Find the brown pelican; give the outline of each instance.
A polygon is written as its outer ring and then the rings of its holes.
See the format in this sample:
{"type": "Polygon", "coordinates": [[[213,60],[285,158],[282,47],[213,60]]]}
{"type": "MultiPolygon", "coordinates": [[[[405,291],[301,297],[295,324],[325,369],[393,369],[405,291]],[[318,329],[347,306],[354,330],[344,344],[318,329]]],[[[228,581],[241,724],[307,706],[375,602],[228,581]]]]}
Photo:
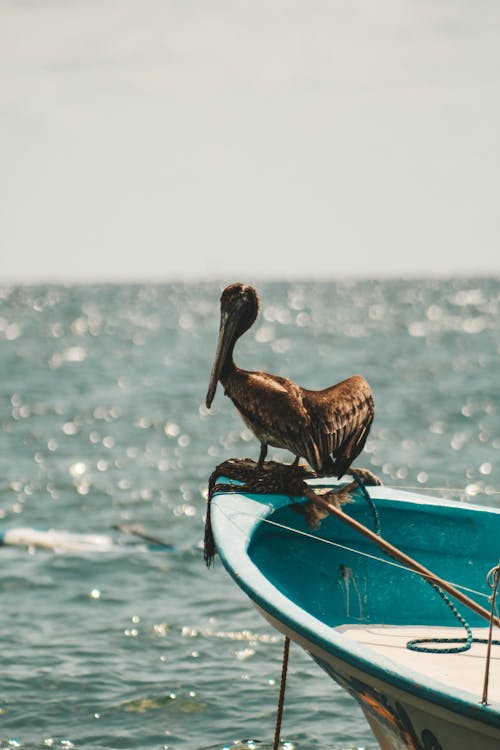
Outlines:
{"type": "Polygon", "coordinates": [[[219,336],[206,399],[207,409],[211,406],[219,380],[248,427],[261,443],[258,468],[262,470],[269,445],[289,450],[295,457],[295,466],[302,456],[318,474],[342,477],[363,448],[374,416],[374,405],[369,385],[361,375],[355,375],[326,389],[317,391],[304,389],[286,378],[261,372],[246,371],[236,366],[233,359],[233,351],[236,340],[256,321],[259,309],[259,298],[254,287],[237,282],[225,288],[220,298],[221,312],[219,336]]]}

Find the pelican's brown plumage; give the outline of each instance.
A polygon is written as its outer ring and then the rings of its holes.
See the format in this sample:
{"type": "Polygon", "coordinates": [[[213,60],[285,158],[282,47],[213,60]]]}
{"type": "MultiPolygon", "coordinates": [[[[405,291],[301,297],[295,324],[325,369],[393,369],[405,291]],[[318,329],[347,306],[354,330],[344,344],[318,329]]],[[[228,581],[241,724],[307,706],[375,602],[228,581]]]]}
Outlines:
{"type": "Polygon", "coordinates": [[[221,313],[219,337],[206,400],[207,408],[212,404],[218,380],[240,413],[245,423],[261,443],[261,448],[258,466],[262,468],[268,446],[287,449],[298,459],[303,456],[318,474],[342,477],[363,448],[374,416],[374,405],[369,384],[361,375],[355,375],[326,389],[317,391],[305,389],[286,378],[261,372],[244,371],[235,365],[233,357],[234,345],[238,338],[254,324],[259,310],[259,299],[254,287],[236,282],[225,288],[221,296],[221,313]]]}

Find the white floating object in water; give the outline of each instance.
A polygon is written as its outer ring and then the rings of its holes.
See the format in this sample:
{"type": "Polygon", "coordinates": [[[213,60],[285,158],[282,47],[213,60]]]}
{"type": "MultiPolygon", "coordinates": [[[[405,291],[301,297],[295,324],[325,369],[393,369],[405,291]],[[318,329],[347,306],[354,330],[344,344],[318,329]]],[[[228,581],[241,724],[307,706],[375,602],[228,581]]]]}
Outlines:
{"type": "Polygon", "coordinates": [[[90,551],[109,551],[117,547],[111,536],[95,534],[78,534],[65,531],[51,530],[39,530],[27,527],[21,527],[8,530],[0,534],[0,544],[15,546],[20,546],[40,548],[56,551],[81,552],[90,551]]]}

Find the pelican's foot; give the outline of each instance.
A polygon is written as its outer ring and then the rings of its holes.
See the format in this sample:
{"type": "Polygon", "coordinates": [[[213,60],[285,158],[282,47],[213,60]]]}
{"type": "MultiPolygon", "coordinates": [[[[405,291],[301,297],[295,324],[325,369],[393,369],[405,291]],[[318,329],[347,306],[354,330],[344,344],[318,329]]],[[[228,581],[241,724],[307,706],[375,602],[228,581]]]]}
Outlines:
{"type": "MultiPolygon", "coordinates": [[[[263,466],[259,469],[259,464],[253,461],[256,472],[258,470],[278,476],[293,478],[301,477],[302,478],[307,478],[317,476],[304,465],[295,462],[291,463],[286,463],[273,460],[269,460],[264,462],[263,466]]],[[[251,459],[246,459],[247,461],[251,461],[251,459]]]]}
{"type": "Polygon", "coordinates": [[[297,467],[296,463],[288,464],[271,460],[260,462],[248,457],[244,458],[231,458],[226,460],[221,466],[228,466],[236,470],[239,468],[244,471],[249,470],[256,472],[277,472],[284,471],[297,467]]]}
{"type": "Polygon", "coordinates": [[[257,463],[253,458],[245,457],[247,458],[233,459],[228,459],[236,466],[238,466],[244,469],[255,470],[259,468],[257,463]]]}
{"type": "MultiPolygon", "coordinates": [[[[296,461],[289,463],[281,462],[273,460],[266,460],[260,468],[261,470],[281,472],[285,472],[287,471],[291,474],[297,474],[311,476],[317,476],[303,464],[300,464],[296,461]]],[[[257,470],[259,467],[258,462],[253,462],[257,470]]],[[[244,459],[250,462],[252,459],[244,459]]]]}

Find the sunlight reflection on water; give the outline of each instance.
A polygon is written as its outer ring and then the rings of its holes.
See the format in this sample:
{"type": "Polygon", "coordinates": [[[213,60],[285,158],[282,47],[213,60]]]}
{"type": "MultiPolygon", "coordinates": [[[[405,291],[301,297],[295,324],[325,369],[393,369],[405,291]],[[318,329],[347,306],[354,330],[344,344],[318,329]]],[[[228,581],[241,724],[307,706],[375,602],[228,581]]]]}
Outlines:
{"type": "MultiPolygon", "coordinates": [[[[270,630],[218,566],[208,573],[200,556],[207,480],[215,464],[230,455],[258,457],[258,445],[220,389],[209,413],[204,402],[218,326],[218,284],[200,285],[2,288],[0,312],[0,502],[1,527],[51,528],[79,533],[109,534],[116,524],[137,525],[173,546],[173,551],[153,552],[139,542],[108,553],[50,554],[3,547],[0,583],[3,611],[13,625],[6,636],[0,711],[3,725],[0,747],[64,747],[70,741],[75,748],[108,746],[198,748],[249,748],[249,735],[256,748],[270,747],[279,678],[281,636],[270,630]],[[192,712],[203,718],[194,726],[192,712]]],[[[374,389],[377,417],[360,462],[398,486],[448,488],[457,496],[500,505],[498,354],[500,350],[500,286],[497,279],[444,281],[261,285],[262,315],[255,327],[238,344],[235,357],[241,365],[286,375],[309,388],[325,387],[356,371],[364,374],[374,389]]],[[[288,692],[285,749],[323,748],[327,735],[334,749],[376,746],[355,704],[298,649],[293,658],[288,692]],[[311,713],[303,703],[303,690],[317,709],[311,713]]]]}

